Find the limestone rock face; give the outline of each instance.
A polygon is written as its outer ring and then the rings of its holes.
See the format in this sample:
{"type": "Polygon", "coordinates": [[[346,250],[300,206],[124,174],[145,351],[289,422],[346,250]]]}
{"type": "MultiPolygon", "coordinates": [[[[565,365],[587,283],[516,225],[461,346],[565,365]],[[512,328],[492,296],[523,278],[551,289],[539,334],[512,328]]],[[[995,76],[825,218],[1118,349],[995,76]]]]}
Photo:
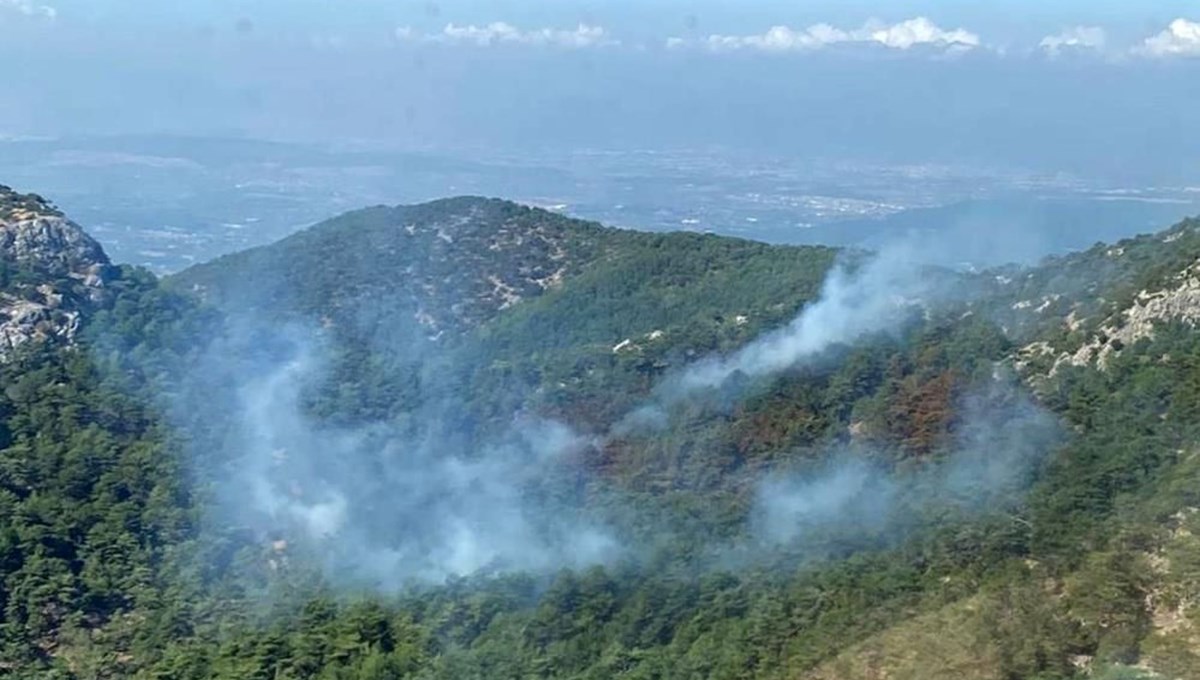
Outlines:
{"type": "Polygon", "coordinates": [[[106,303],[109,296],[105,283],[111,278],[112,266],[101,246],[82,229],[41,197],[31,194],[20,194],[5,186],[0,186],[0,360],[5,360],[17,348],[30,342],[56,341],[71,342],[78,332],[82,313],[106,303]]]}

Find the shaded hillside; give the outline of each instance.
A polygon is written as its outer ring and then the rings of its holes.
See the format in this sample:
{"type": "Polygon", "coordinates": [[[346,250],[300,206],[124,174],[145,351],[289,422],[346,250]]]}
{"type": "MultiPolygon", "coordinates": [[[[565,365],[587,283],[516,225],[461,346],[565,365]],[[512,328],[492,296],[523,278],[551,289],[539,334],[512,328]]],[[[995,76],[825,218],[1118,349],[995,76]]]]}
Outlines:
{"type": "Polygon", "coordinates": [[[617,234],[612,230],[499,200],[457,198],[415,206],[368,208],[331,219],[274,244],[223,257],[174,276],[174,284],[195,290],[215,305],[271,315],[303,314],[333,322],[355,324],[362,320],[382,317],[393,323],[414,321],[432,338],[444,331],[459,333],[524,300],[535,297],[579,273],[586,264],[604,256],[617,234]]]}

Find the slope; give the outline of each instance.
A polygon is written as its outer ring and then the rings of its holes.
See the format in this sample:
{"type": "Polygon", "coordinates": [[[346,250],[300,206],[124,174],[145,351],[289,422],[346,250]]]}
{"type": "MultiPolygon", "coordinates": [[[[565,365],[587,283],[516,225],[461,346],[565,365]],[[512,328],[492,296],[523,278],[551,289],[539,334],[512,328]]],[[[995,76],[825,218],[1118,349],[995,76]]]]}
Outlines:
{"type": "Polygon", "coordinates": [[[1045,481],[1035,489],[1023,518],[1033,539],[1023,562],[1006,575],[991,579],[971,598],[922,612],[844,651],[815,671],[811,677],[931,677],[951,666],[964,677],[1015,677],[1194,678],[1200,653],[1199,616],[1193,584],[1197,573],[1195,534],[1198,429],[1193,414],[1200,403],[1194,356],[1199,349],[1194,328],[1200,312],[1195,271],[1200,258],[1197,221],[1187,220],[1167,230],[1049,260],[1034,269],[988,272],[992,295],[976,303],[976,312],[992,314],[1007,324],[1016,344],[1011,360],[1031,385],[1079,432],[1077,440],[1052,461],[1045,481]]]}
{"type": "MultiPolygon", "coordinates": [[[[924,677],[922,663],[983,677],[1056,678],[1141,672],[1188,678],[1196,650],[1194,508],[1200,405],[1200,346],[1190,299],[1200,248],[1194,224],[1019,270],[997,270],[977,277],[982,296],[908,316],[885,332],[831,348],[822,360],[755,381],[738,378],[673,411],[662,430],[614,434],[609,425],[671,372],[700,356],[740,348],[814,299],[836,253],[685,234],[650,235],[610,230],[497,201],[456,199],[427,205],[352,213],[283,242],[187,271],[164,285],[124,268],[107,281],[113,300],[87,311],[75,344],[7,365],[0,407],[0,600],[5,608],[3,673],[42,677],[593,678],[924,677]],[[333,432],[391,433],[413,425],[413,406],[428,396],[452,396],[450,427],[468,441],[437,440],[436,456],[464,462],[517,414],[555,417],[589,435],[587,444],[562,461],[537,460],[531,483],[503,490],[545,509],[564,497],[604,516],[628,546],[649,546],[634,559],[587,568],[470,578],[390,594],[345,592],[321,559],[353,542],[306,541],[286,524],[217,522],[211,476],[237,457],[239,396],[210,381],[213,366],[236,373],[292,357],[257,351],[291,324],[305,326],[328,343],[334,368],[298,402],[307,432],[317,433],[311,459],[288,453],[294,468],[325,462],[337,473],[357,466],[333,432]],[[758,556],[712,554],[721,545],[752,547],[758,481],[771,472],[813,471],[832,449],[858,453],[889,475],[918,474],[950,459],[974,394],[1012,366],[1071,435],[983,513],[901,492],[882,522],[858,526],[860,494],[799,539],[758,556]],[[194,389],[210,405],[185,415],[206,427],[191,431],[146,401],[194,389]],[[225,351],[207,363],[212,336],[253,321],[248,357],[225,351]],[[197,291],[223,311],[205,309],[180,291],[197,291]],[[1097,349],[1084,360],[1068,360],[1087,345],[1097,349]]],[[[356,471],[352,511],[377,520],[365,537],[388,545],[414,526],[391,514],[396,480],[369,465],[356,471]]],[[[488,464],[466,484],[467,496],[487,498],[505,467],[488,464]]],[[[982,453],[1002,453],[1003,442],[1019,433],[987,430],[982,453]]],[[[982,400],[985,410],[1022,409],[1023,401],[1003,395],[982,400]]]]}
{"type": "MultiPolygon", "coordinates": [[[[1027,501],[1012,505],[1009,516],[940,519],[902,545],[849,541],[825,550],[860,557],[786,575],[732,574],[727,582],[694,588],[687,583],[628,574],[585,582],[562,577],[562,605],[546,599],[533,610],[514,603],[468,632],[444,621],[476,596],[419,598],[411,603],[436,639],[453,640],[430,677],[464,677],[500,666],[518,674],[540,668],[542,677],[602,677],[620,668],[634,677],[672,677],[683,671],[710,677],[779,677],[813,671],[842,678],[915,673],[954,654],[979,677],[1061,677],[1086,672],[1124,674],[1136,662],[1148,668],[1180,669],[1189,656],[1187,598],[1170,600],[1187,613],[1171,615],[1151,595],[1178,590],[1191,568],[1147,580],[1143,566],[1172,545],[1160,530],[1194,503],[1185,490],[1196,403],[1189,273],[1200,253],[1190,221],[1165,232],[1045,262],[1036,268],[991,270],[977,279],[983,295],[900,333],[843,351],[833,367],[789,372],[758,388],[734,408],[700,409],[653,438],[611,441],[590,464],[622,486],[622,502],[654,532],[664,525],[650,518],[683,512],[702,527],[696,535],[675,526],[673,554],[694,555],[704,540],[738,530],[724,518],[746,510],[737,483],[758,467],[793,463],[816,455],[831,442],[866,438],[900,461],[938,453],[955,423],[958,399],[998,363],[1013,365],[1077,435],[1045,464],[1027,501]],[[1107,361],[1060,361],[1093,340],[1091,333],[1104,333],[1107,361]],[[573,620],[597,598],[609,604],[586,631],[573,620]],[[904,651],[920,640],[939,640],[939,655],[913,656],[904,651]],[[1119,332],[1135,318],[1138,337],[1123,343],[1119,332]],[[1045,345],[1049,363],[1028,360],[1045,345]],[[675,607],[655,618],[652,609],[675,607]]],[[[672,234],[667,257],[643,249],[609,251],[601,266],[585,267],[557,287],[482,322],[465,340],[482,371],[505,374],[480,395],[494,395],[513,373],[537,388],[520,394],[577,423],[606,423],[669,368],[704,352],[730,350],[784,319],[817,290],[797,278],[796,263],[732,262],[755,246],[672,234]],[[734,273],[757,272],[744,286],[734,273]]]]}
{"type": "Polygon", "coordinates": [[[273,314],[300,313],[350,324],[382,305],[381,315],[416,321],[430,337],[443,332],[460,333],[578,273],[584,264],[604,255],[613,238],[614,230],[497,200],[464,197],[415,206],[377,207],[351,212],[302,231],[275,244],[223,257],[190,269],[174,277],[174,283],[197,291],[214,304],[273,314]]]}
{"type": "MultiPolygon", "coordinates": [[[[280,242],[194,267],[166,280],[173,290],[193,291],[232,316],[323,329],[336,339],[337,357],[329,393],[347,393],[354,402],[337,408],[376,418],[393,416],[416,406],[394,387],[421,381],[420,370],[435,362],[460,375],[437,382],[467,384],[463,391],[478,397],[483,419],[499,417],[540,389],[567,384],[573,400],[580,392],[635,397],[646,390],[648,378],[689,356],[731,347],[786,319],[815,294],[836,253],[828,248],[769,246],[748,241],[688,233],[654,234],[614,229],[503,201],[464,197],[419,205],[361,210],[321,223],[280,242]]],[[[605,411],[614,412],[625,404],[613,402],[605,411]]]]}

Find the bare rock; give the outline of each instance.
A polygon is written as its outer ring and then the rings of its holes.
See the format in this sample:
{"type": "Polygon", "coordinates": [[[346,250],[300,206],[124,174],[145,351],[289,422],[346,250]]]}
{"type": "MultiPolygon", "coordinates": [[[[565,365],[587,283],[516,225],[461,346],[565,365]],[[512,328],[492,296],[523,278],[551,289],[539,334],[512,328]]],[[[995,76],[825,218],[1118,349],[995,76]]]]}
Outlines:
{"type": "Polygon", "coordinates": [[[17,348],[30,342],[59,341],[69,343],[75,339],[84,313],[107,303],[109,296],[106,283],[111,279],[112,265],[98,242],[41,197],[33,194],[19,194],[7,187],[0,186],[0,361],[5,360],[17,348]]]}

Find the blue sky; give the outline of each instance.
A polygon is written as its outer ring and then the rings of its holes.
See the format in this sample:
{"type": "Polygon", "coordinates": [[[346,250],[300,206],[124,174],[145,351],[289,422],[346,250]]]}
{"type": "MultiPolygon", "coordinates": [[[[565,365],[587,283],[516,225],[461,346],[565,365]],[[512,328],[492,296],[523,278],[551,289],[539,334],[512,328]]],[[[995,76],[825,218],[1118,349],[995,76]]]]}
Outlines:
{"type": "Polygon", "coordinates": [[[368,140],[425,147],[526,148],[727,146],[785,153],[894,158],[911,161],[964,159],[1054,170],[1089,166],[1194,173],[1200,148],[1190,114],[1200,107],[1200,3],[1190,2],[888,0],[793,1],[576,0],[196,0],[169,3],[146,0],[0,0],[0,62],[6,63],[11,95],[0,110],[0,134],[96,134],[141,132],[242,135],[317,142],[368,140]]]}
{"type": "MultiPolygon", "coordinates": [[[[855,25],[872,18],[893,21],[924,15],[943,25],[961,25],[999,41],[1029,40],[1060,27],[1085,23],[1101,24],[1118,33],[1142,34],[1161,29],[1170,19],[1191,14],[1200,19],[1200,5],[1180,0],[1133,2],[1126,0],[1013,0],[990,2],[963,0],[851,0],[808,2],[801,0],[704,1],[686,0],[450,0],[257,0],[184,0],[172,3],[149,0],[28,0],[30,4],[54,7],[63,23],[81,23],[106,30],[145,29],[185,30],[202,26],[225,28],[241,19],[250,19],[259,31],[305,31],[327,29],[362,34],[377,32],[381,26],[401,23],[433,29],[447,22],[479,24],[500,21],[530,27],[598,23],[618,33],[641,38],[693,30],[721,33],[761,30],[776,24],[804,25],[821,22],[855,25]]],[[[6,0],[13,4],[27,0],[6,0]]]]}

